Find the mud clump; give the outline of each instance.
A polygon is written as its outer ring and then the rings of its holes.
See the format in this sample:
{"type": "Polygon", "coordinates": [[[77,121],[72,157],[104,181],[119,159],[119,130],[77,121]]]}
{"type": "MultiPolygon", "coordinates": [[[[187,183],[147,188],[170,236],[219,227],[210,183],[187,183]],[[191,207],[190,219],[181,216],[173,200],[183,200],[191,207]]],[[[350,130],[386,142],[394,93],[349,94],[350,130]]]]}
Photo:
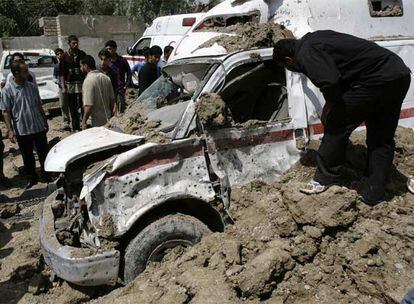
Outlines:
{"type": "Polygon", "coordinates": [[[5,205],[0,205],[0,218],[5,219],[11,218],[20,212],[20,207],[16,204],[3,204],[5,205]]]}
{"type": "Polygon", "coordinates": [[[111,215],[106,213],[101,216],[100,221],[99,231],[99,235],[105,238],[109,238],[113,236],[115,232],[115,225],[111,215]]]}
{"type": "Polygon", "coordinates": [[[203,125],[210,129],[216,129],[220,127],[226,126],[228,123],[225,103],[219,95],[215,93],[206,93],[201,95],[196,105],[196,113],[203,125]]]}
{"type": "Polygon", "coordinates": [[[135,135],[144,136],[146,141],[160,143],[166,143],[170,140],[156,129],[161,125],[161,121],[152,121],[147,119],[148,110],[143,107],[139,102],[134,102],[126,109],[125,113],[120,116],[114,117],[110,120],[106,126],[110,129],[120,129],[128,134],[135,135]]]}
{"type": "Polygon", "coordinates": [[[256,23],[251,22],[247,23],[239,24],[229,26],[222,30],[225,34],[212,38],[200,46],[199,49],[212,47],[215,43],[221,46],[229,53],[242,50],[246,50],[254,48],[273,47],[279,40],[284,38],[281,26],[275,23],[258,24],[256,23]]]}

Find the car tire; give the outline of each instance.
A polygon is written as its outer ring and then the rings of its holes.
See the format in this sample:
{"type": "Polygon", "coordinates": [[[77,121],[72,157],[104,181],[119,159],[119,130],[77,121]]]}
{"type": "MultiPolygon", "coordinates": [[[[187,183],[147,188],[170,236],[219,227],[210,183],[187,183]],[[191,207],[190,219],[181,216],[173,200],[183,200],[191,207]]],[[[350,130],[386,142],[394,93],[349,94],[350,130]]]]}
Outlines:
{"type": "Polygon", "coordinates": [[[135,279],[140,273],[144,271],[149,262],[154,261],[161,261],[168,250],[178,246],[189,247],[199,242],[202,237],[212,232],[204,223],[192,216],[181,214],[173,214],[161,218],[153,222],[147,226],[134,237],[127,246],[125,251],[124,268],[124,282],[128,283],[135,279]]]}

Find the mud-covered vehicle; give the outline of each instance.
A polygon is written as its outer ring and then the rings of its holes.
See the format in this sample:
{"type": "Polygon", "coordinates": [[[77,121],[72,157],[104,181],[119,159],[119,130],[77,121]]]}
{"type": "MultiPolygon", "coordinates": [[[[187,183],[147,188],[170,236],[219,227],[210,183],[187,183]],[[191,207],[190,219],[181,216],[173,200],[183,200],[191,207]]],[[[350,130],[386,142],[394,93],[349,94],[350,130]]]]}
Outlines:
{"type": "MultiPolygon", "coordinates": [[[[256,180],[273,181],[300,159],[300,150],[296,144],[323,133],[317,114],[322,108],[323,101],[318,90],[305,78],[272,64],[272,48],[236,52],[222,57],[204,57],[176,60],[163,69],[164,75],[136,101],[146,108],[148,121],[157,121],[155,131],[163,140],[125,133],[103,127],[86,130],[63,140],[52,149],[46,160],[46,171],[62,173],[57,183],[59,189],[45,201],[41,218],[40,239],[45,260],[59,277],[80,285],[114,284],[119,280],[129,282],[145,269],[147,263],[160,261],[173,248],[179,246],[187,247],[199,242],[202,237],[211,232],[223,231],[226,220],[232,220],[228,213],[231,188],[256,180]]],[[[403,113],[409,112],[411,94],[403,107],[403,113]]],[[[402,120],[407,126],[412,123],[411,115],[402,120]]]]}

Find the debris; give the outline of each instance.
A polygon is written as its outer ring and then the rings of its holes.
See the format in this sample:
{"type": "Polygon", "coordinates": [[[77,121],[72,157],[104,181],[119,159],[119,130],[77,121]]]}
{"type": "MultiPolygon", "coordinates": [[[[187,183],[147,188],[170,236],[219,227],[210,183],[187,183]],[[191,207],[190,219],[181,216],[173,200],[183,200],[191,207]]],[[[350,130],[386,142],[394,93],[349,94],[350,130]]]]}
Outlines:
{"type": "Polygon", "coordinates": [[[5,205],[0,205],[0,218],[5,219],[11,218],[20,212],[20,208],[18,204],[3,204],[5,205]]]}
{"type": "Polygon", "coordinates": [[[236,51],[252,49],[253,48],[272,47],[275,43],[284,38],[280,24],[272,23],[259,24],[252,22],[246,23],[239,23],[235,25],[229,26],[220,31],[226,33],[217,37],[212,38],[200,46],[199,49],[212,47],[215,43],[226,49],[229,54],[236,51]]]}
{"type": "Polygon", "coordinates": [[[105,238],[109,238],[113,236],[115,232],[115,225],[111,215],[107,213],[104,213],[100,218],[100,224],[99,231],[99,235],[105,238]]]}
{"type": "Polygon", "coordinates": [[[225,126],[229,123],[227,120],[226,106],[224,102],[221,97],[217,94],[213,93],[206,93],[201,95],[196,105],[196,113],[201,122],[209,129],[214,129],[225,126]]]}

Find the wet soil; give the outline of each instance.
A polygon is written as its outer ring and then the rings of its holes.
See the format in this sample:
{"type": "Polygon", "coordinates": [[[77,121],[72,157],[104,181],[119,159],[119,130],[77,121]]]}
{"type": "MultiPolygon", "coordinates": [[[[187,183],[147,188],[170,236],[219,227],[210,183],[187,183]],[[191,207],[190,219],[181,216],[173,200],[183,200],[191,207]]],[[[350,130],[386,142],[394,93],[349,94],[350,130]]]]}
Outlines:
{"type": "Polygon", "coordinates": [[[279,24],[272,23],[260,24],[250,22],[246,23],[233,25],[220,30],[220,32],[227,33],[211,39],[200,46],[199,49],[212,47],[215,43],[226,49],[229,54],[236,51],[252,49],[253,48],[272,47],[275,43],[284,38],[281,28],[279,24]]]}
{"type": "Polygon", "coordinates": [[[407,193],[405,187],[406,177],[414,173],[414,131],[399,127],[396,137],[396,154],[392,180],[387,189],[387,201],[374,207],[366,206],[355,191],[349,189],[349,182],[362,176],[366,158],[365,132],[354,133],[348,152],[348,162],[344,169],[344,178],[341,186],[335,186],[319,196],[305,196],[297,190],[300,185],[311,178],[315,169],[315,150],[319,142],[314,141],[300,162],[283,175],[279,182],[268,185],[262,181],[256,181],[232,191],[232,201],[230,213],[236,224],[227,227],[225,232],[212,234],[204,238],[198,245],[186,250],[179,248],[170,252],[161,263],[153,263],[135,281],[104,296],[110,290],[106,288],[81,288],[72,286],[54,278],[43,262],[38,241],[39,205],[20,205],[20,211],[7,219],[0,219],[0,302],[11,303],[145,303],[371,303],[398,303],[412,286],[412,278],[414,274],[414,195],[407,193]]]}

